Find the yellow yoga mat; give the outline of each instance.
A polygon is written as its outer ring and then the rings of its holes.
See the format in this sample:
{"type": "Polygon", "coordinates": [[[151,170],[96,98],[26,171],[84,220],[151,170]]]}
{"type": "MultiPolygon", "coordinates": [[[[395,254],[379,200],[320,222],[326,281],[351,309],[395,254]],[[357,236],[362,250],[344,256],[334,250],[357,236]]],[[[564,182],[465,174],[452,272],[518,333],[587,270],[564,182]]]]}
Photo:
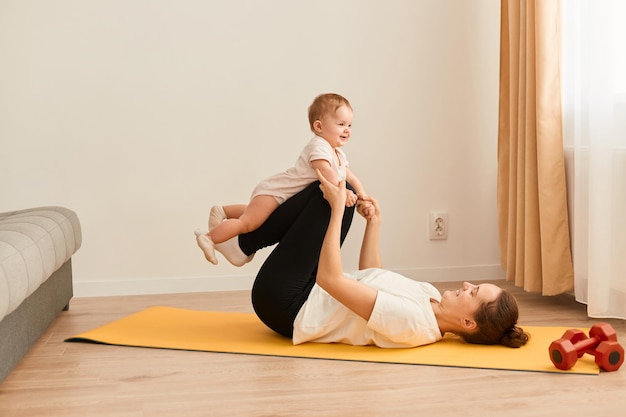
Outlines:
{"type": "Polygon", "coordinates": [[[113,345],[260,355],[389,363],[528,371],[585,374],[599,374],[599,369],[591,355],[585,355],[568,371],[560,371],[552,365],[548,353],[548,347],[552,341],[559,338],[567,328],[563,327],[523,327],[532,335],[529,343],[522,348],[514,349],[501,346],[487,346],[467,344],[457,337],[447,336],[441,341],[430,345],[407,349],[383,349],[372,346],[355,346],[336,344],[307,343],[295,346],[288,339],[276,334],[269,329],[252,313],[240,313],[191,310],[167,307],[153,307],[67,339],[66,342],[94,342],[113,345]]]}

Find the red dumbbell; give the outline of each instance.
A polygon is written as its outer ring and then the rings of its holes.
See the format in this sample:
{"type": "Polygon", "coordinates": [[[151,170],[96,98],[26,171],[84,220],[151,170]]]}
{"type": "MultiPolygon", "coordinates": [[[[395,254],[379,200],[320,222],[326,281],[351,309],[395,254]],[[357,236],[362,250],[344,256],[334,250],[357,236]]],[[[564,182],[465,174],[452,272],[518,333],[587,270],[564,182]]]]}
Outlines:
{"type": "Polygon", "coordinates": [[[588,339],[581,330],[571,329],[566,331],[561,338],[552,342],[549,348],[550,358],[557,369],[566,370],[574,366],[578,359],[586,353],[594,355],[596,364],[605,371],[614,371],[618,369],[624,361],[624,349],[617,340],[617,334],[610,324],[606,323],[597,323],[590,330],[588,339]]]}

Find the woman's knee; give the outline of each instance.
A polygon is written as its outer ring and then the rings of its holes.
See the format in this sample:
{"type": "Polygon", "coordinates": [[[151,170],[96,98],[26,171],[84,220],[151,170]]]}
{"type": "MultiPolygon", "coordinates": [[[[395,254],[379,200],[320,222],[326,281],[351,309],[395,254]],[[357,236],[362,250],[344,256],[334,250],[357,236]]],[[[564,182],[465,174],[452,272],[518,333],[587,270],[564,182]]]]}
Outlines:
{"type": "Polygon", "coordinates": [[[258,318],[269,328],[275,332],[286,337],[292,337],[293,333],[293,319],[289,311],[285,308],[285,304],[277,300],[277,294],[267,294],[264,290],[259,288],[255,285],[252,290],[252,306],[258,318]]]}

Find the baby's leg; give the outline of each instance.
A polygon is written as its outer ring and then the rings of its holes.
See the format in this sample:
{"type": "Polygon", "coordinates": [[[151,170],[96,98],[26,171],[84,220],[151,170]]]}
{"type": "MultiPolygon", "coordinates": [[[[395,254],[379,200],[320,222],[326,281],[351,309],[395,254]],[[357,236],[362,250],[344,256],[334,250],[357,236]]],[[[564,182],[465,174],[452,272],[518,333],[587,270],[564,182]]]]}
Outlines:
{"type": "MultiPolygon", "coordinates": [[[[233,237],[256,230],[260,226],[261,226],[270,215],[279,205],[274,197],[267,195],[258,195],[252,199],[250,203],[238,218],[229,218],[213,228],[209,234],[212,241],[216,244],[224,242],[233,237]]],[[[241,210],[242,206],[229,206],[230,213],[236,213],[241,210]]]]}
{"type": "Polygon", "coordinates": [[[244,212],[247,206],[248,205],[242,204],[235,205],[229,205],[223,206],[217,205],[212,207],[210,211],[208,225],[210,231],[227,219],[235,219],[240,217],[244,212]]]}
{"type": "Polygon", "coordinates": [[[228,219],[235,218],[239,218],[245,211],[248,206],[249,205],[243,204],[237,204],[235,205],[229,205],[223,206],[224,211],[228,219]]]}

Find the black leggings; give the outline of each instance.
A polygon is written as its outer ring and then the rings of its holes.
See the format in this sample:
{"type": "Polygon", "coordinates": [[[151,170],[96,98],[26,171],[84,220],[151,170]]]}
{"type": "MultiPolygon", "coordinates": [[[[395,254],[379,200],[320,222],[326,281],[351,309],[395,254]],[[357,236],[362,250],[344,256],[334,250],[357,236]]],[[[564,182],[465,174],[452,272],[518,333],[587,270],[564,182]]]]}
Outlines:
{"type": "MultiPolygon", "coordinates": [[[[244,253],[249,255],[265,247],[278,243],[266,260],[257,275],[252,290],[252,304],[257,315],[269,328],[280,334],[291,338],[293,334],[293,323],[301,307],[307,299],[315,282],[320,252],[330,218],[330,207],[319,188],[319,182],[315,182],[297,194],[287,200],[277,208],[261,227],[254,231],[239,236],[239,244],[244,253]]],[[[343,243],[351,224],[355,207],[346,208],[342,222],[341,243],[343,243]]]]}

